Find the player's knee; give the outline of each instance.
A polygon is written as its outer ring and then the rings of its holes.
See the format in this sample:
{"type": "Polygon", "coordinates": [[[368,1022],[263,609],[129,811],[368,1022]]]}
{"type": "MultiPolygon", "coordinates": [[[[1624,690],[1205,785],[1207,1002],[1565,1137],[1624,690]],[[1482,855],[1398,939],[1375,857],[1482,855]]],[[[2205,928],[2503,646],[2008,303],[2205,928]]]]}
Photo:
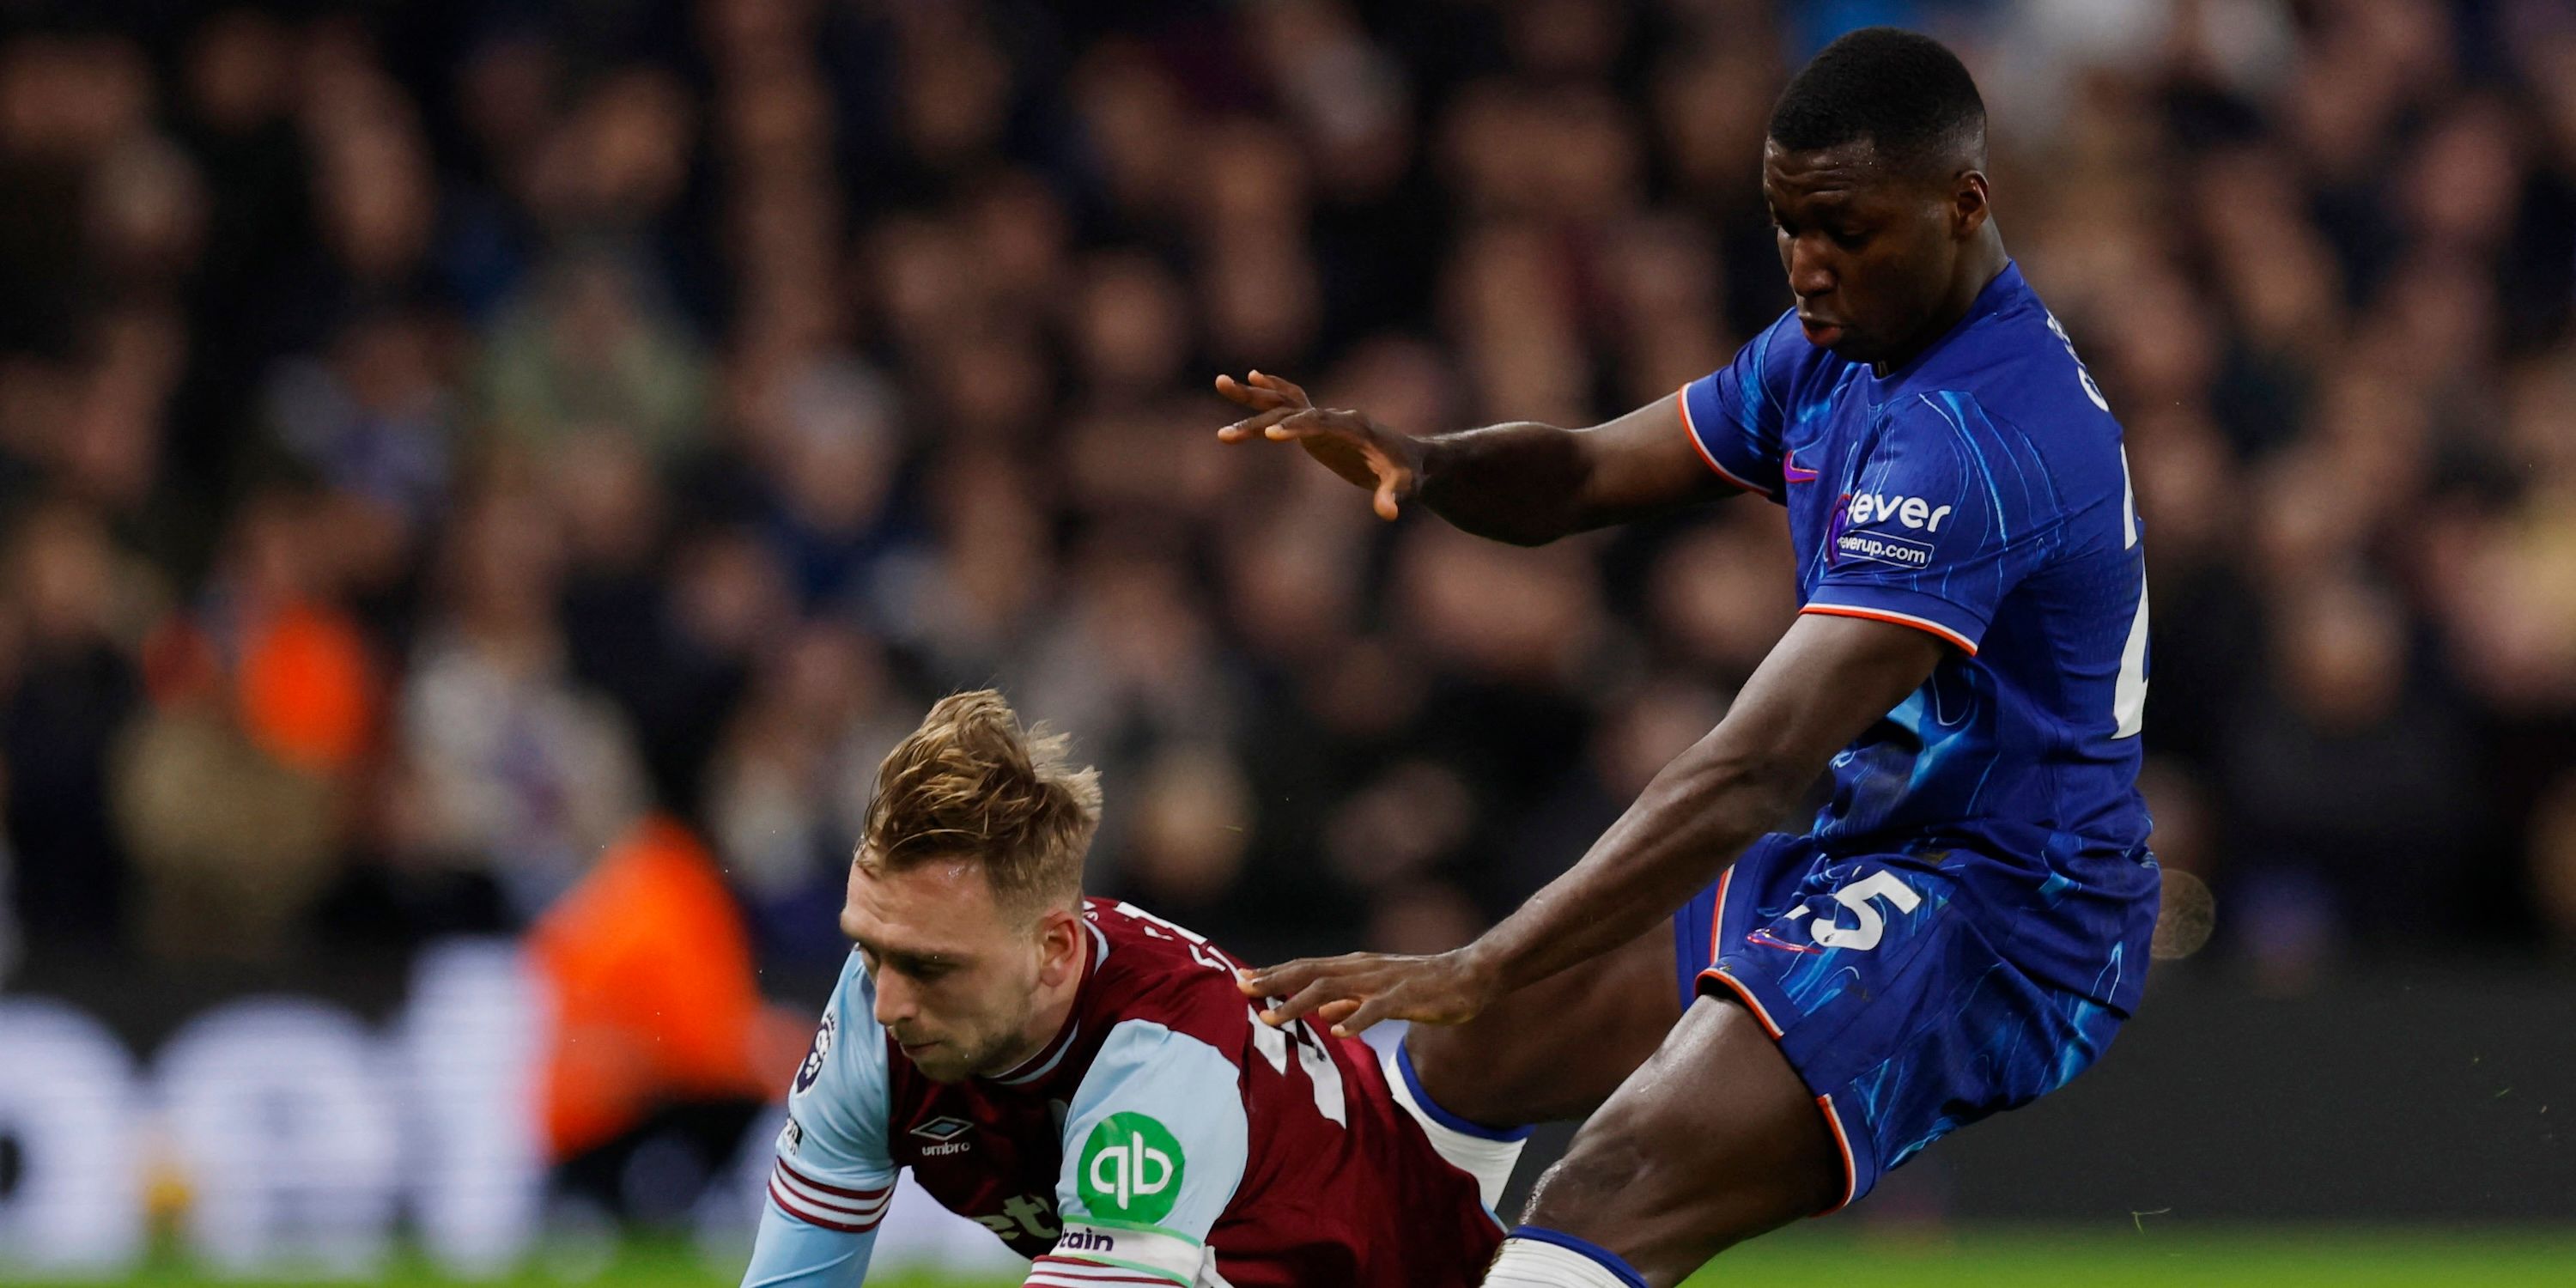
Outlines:
{"type": "Polygon", "coordinates": [[[1524,1125],[1513,1117],[1500,1076],[1501,1064],[1493,1051],[1481,1049],[1465,1027],[1419,1025],[1410,1030],[1404,1040],[1405,1050],[1423,1094],[1446,1113],[1478,1123],[1503,1128],[1524,1125]]]}
{"type": "Polygon", "coordinates": [[[1533,1190],[1530,1219],[1545,1226],[1548,1212],[1593,1213],[1629,1207],[1645,1197],[1639,1186],[1659,1167],[1652,1151],[1632,1133],[1617,1129],[1598,1131],[1589,1126],[1575,1138],[1566,1155],[1544,1173],[1533,1190]]]}
{"type": "Polygon", "coordinates": [[[1586,1124],[1563,1159],[1541,1178],[1525,1219],[1534,1225],[1602,1236],[1642,1268],[1651,1264],[1685,1273],[1730,1246],[1828,1206],[1833,1196],[1801,1166],[1782,1166],[1779,1153],[1739,1122],[1712,1121],[1687,1099],[1651,1096],[1624,1098],[1586,1124]]]}
{"type": "Polygon", "coordinates": [[[1574,1212],[1621,1212],[1632,1218],[1652,1218],[1690,1201],[1703,1190],[1710,1177],[1674,1124],[1660,1124],[1649,1114],[1598,1114],[1577,1136],[1567,1154],[1542,1178],[1532,1204],[1574,1212]]]}

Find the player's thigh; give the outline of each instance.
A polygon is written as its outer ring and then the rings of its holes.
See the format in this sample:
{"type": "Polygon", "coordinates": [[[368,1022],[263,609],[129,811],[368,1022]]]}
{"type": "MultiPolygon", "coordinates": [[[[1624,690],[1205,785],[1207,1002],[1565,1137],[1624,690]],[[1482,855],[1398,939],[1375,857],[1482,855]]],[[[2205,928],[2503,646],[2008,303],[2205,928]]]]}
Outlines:
{"type": "Polygon", "coordinates": [[[1424,1092],[1444,1110],[1476,1122],[1502,1127],[1583,1117],[1602,1104],[1654,1051],[1682,1013],[1675,937],[1667,922],[1618,949],[1506,996],[1467,1024],[1413,1027],[1404,1042],[1424,1092]]]}
{"type": "Polygon", "coordinates": [[[1540,1182],[1525,1221],[1580,1237],[1618,1253],[1656,1285],[1675,1285],[1727,1246],[1832,1207],[1843,1195],[1846,1180],[1841,1155],[1815,1099],[1760,1023],[1733,998],[1710,996],[1697,1000],[1660,1047],[1578,1133],[1568,1153],[1540,1182]]]}

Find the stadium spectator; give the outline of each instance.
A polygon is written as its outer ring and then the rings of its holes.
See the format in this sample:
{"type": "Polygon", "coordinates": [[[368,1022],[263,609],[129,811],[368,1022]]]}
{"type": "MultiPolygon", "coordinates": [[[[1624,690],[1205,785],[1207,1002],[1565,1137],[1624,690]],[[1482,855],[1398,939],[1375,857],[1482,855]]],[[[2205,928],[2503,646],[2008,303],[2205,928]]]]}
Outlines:
{"type": "Polygon", "coordinates": [[[2150,779],[2176,860],[2218,889],[2220,958],[2288,954],[2285,974],[2388,943],[2536,946],[2564,930],[2565,781],[2576,733],[2576,26],[2558,3],[1779,5],[1768,0],[1376,7],[1338,1],[1056,9],[710,0],[666,7],[166,6],[120,30],[10,16],[1,27],[0,402],[0,734],[13,905],[31,952],[143,938],[169,867],[286,862],[116,819],[116,753],[202,719],[184,763],[313,791],[291,811],[319,838],[262,915],[272,949],[528,923],[658,804],[715,854],[761,951],[783,961],[838,951],[806,903],[833,896],[874,748],[934,695],[997,682],[1070,729],[1115,783],[1096,876],[1250,952],[1455,942],[1557,868],[1680,726],[1716,713],[1786,619],[1778,514],[1740,503],[1497,566],[1434,531],[1372,526],[1297,472],[1246,470],[1195,436],[1227,415],[1203,384],[1220,367],[1315,369],[1318,395],[1426,431],[1517,413],[1583,423],[1705,372],[1783,305],[1751,157],[1784,68],[1858,14],[1928,23],[1968,54],[1995,101],[2003,224],[2127,423],[2155,590],[2150,779]],[[2526,913],[2468,893],[2538,891],[2526,913]],[[290,594],[260,566],[303,564],[290,594]]]}

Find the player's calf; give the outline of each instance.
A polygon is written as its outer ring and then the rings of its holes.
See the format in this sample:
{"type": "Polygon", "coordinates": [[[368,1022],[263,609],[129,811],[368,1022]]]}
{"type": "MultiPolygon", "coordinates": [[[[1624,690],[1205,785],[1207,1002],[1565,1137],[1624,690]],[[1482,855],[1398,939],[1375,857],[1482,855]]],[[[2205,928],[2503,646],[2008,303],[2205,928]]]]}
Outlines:
{"type": "Polygon", "coordinates": [[[1488,1284],[1583,1283],[1587,1280],[1537,1277],[1569,1249],[1591,1248],[1616,1283],[1624,1273],[1647,1285],[1675,1285],[1719,1252],[1735,1243],[1833,1206],[1846,1190],[1841,1156],[1807,1087],[1751,1015],[1733,1001],[1704,997],[1685,1015],[1664,1046],[1631,1077],[1577,1136],[1567,1156],[1543,1178],[1524,1221],[1487,1279],[1488,1284]]]}

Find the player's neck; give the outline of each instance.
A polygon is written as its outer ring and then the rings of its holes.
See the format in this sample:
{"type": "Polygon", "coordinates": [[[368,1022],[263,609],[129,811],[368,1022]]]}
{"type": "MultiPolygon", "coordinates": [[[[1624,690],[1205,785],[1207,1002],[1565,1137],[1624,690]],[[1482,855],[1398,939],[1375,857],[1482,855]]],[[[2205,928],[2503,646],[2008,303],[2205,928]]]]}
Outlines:
{"type": "Polygon", "coordinates": [[[1881,379],[1908,365],[1957,327],[1973,308],[1987,286],[2004,270],[2010,260],[1990,220],[1962,256],[1941,306],[1902,350],[1872,364],[1872,375],[1881,379]]]}

